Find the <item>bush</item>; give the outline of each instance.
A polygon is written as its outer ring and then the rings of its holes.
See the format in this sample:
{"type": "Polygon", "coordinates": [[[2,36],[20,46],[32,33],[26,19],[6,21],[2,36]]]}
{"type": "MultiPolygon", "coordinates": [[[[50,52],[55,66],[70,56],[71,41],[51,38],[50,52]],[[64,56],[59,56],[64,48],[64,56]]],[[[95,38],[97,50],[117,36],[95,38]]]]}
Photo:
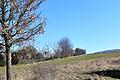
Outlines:
{"type": "Polygon", "coordinates": [[[15,53],[12,53],[11,58],[12,56],[12,65],[17,65],[19,62],[19,56],[17,52],[13,52],[15,53]]]}
{"type": "Polygon", "coordinates": [[[75,57],[77,55],[81,55],[86,54],[86,50],[78,48],[76,48],[75,51],[75,57]]]}
{"type": "Polygon", "coordinates": [[[3,54],[0,54],[0,66],[5,66],[5,56],[4,58],[3,54]]]}
{"type": "Polygon", "coordinates": [[[34,58],[35,60],[39,61],[43,61],[44,59],[44,57],[42,53],[37,53],[34,58]]]}

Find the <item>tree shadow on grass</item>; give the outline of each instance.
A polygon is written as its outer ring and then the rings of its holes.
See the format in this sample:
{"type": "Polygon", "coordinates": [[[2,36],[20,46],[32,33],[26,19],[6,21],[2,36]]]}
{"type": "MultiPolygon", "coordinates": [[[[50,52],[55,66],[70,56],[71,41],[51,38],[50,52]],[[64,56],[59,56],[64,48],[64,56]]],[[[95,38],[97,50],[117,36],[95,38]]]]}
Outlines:
{"type": "Polygon", "coordinates": [[[106,70],[102,71],[98,71],[85,73],[83,74],[88,74],[92,75],[95,74],[103,76],[111,77],[112,78],[120,79],[120,70],[106,70]]]}

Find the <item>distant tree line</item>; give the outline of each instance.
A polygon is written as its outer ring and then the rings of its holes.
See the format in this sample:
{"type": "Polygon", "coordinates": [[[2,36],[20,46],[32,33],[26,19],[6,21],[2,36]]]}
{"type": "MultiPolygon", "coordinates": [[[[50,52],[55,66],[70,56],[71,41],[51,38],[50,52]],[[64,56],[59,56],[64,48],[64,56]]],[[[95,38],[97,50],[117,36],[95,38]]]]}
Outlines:
{"type": "MultiPolygon", "coordinates": [[[[52,59],[63,58],[71,56],[74,56],[86,54],[86,50],[85,49],[81,49],[79,48],[73,49],[73,45],[70,40],[70,39],[66,37],[64,38],[63,38],[59,41],[58,42],[55,47],[51,48],[53,49],[53,52],[51,52],[48,45],[46,45],[42,51],[37,51],[37,49],[33,46],[32,45],[21,48],[19,50],[15,51],[13,51],[11,56],[12,58],[12,65],[20,64],[24,64],[29,63],[43,61],[50,60],[52,59]]],[[[0,57],[0,66],[4,66],[5,64],[5,54],[2,54],[1,52],[0,57]]]]}

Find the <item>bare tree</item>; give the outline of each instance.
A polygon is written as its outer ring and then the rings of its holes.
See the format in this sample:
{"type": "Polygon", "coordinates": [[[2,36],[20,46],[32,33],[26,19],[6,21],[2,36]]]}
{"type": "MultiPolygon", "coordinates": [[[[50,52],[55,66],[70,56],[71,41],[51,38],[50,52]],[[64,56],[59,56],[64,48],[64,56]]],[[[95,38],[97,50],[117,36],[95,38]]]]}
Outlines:
{"type": "Polygon", "coordinates": [[[57,56],[61,57],[65,57],[73,55],[73,49],[72,48],[73,46],[69,38],[65,37],[63,38],[58,42],[58,46],[57,49],[53,50],[56,52],[57,56]]]}
{"type": "Polygon", "coordinates": [[[44,27],[46,22],[45,21],[41,15],[41,11],[40,9],[41,3],[45,1],[46,0],[1,0],[0,3],[0,45],[4,46],[6,55],[6,62],[7,66],[6,68],[7,70],[6,74],[7,80],[12,80],[11,69],[11,54],[10,50],[12,46],[23,42],[25,41],[32,40],[36,34],[40,33],[40,34],[44,32],[44,28],[42,27],[44,27]]]}

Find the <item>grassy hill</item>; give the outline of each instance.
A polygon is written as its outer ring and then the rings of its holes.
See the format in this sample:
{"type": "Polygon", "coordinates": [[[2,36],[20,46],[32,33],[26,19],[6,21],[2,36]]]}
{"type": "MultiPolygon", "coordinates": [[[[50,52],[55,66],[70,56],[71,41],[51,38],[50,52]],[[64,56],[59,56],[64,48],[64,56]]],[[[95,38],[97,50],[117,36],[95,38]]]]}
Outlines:
{"type": "Polygon", "coordinates": [[[100,53],[116,53],[120,52],[120,49],[111,49],[113,50],[108,50],[96,52],[97,54],[100,53]]]}
{"type": "MultiPolygon", "coordinates": [[[[76,56],[64,58],[60,58],[58,59],[52,60],[41,62],[34,63],[23,65],[19,65],[13,66],[13,76],[14,80],[119,80],[119,77],[117,77],[120,73],[120,54],[118,51],[117,53],[113,53],[99,54],[92,54],[76,56]]],[[[0,80],[5,80],[5,67],[0,67],[0,80]]]]}

